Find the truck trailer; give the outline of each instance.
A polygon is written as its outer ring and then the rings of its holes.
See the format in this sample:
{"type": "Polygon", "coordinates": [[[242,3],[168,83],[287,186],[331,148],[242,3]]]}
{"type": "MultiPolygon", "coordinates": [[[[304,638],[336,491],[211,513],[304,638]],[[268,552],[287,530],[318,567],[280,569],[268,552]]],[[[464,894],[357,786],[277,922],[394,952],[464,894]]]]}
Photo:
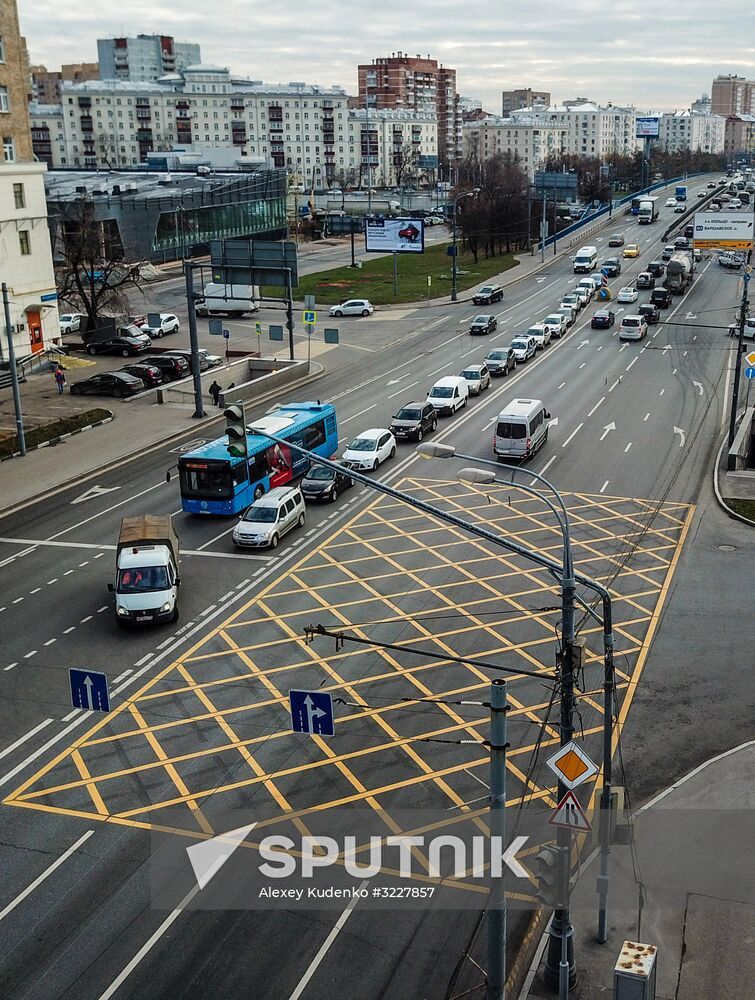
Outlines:
{"type": "Polygon", "coordinates": [[[115,619],[120,626],[174,622],[178,620],[179,561],[180,557],[179,540],[170,515],[141,515],[122,518],[116,550],[115,581],[107,586],[115,596],[115,619]]]}
{"type": "Polygon", "coordinates": [[[638,208],[638,224],[650,224],[655,222],[658,217],[657,196],[649,196],[641,199],[638,208]]]}

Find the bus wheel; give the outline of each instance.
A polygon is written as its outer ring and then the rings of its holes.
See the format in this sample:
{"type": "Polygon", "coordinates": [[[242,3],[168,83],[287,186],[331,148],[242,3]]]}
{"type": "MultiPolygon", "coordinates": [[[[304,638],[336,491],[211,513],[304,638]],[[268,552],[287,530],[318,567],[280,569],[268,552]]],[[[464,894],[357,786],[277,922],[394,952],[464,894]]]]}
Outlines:
{"type": "Polygon", "coordinates": [[[270,548],[273,549],[277,548],[279,540],[277,534],[273,534],[270,541],[270,548]]]}
{"type": "Polygon", "coordinates": [[[259,485],[255,488],[254,495],[254,499],[257,500],[261,498],[264,494],[264,486],[259,485]]]}

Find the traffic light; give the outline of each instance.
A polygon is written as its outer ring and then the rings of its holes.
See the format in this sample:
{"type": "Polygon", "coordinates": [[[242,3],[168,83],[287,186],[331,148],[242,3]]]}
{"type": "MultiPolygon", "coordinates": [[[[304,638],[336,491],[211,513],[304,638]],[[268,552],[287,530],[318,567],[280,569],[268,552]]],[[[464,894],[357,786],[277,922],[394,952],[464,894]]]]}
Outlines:
{"type": "Polygon", "coordinates": [[[234,457],[246,458],[248,454],[246,424],[243,404],[234,404],[224,410],[223,415],[226,421],[226,433],[228,437],[227,451],[234,457]]]}
{"type": "Polygon", "coordinates": [[[556,846],[544,846],[535,857],[538,868],[537,876],[538,884],[537,899],[547,907],[555,909],[560,908],[566,904],[562,891],[562,883],[564,876],[562,866],[564,854],[564,849],[556,846]]]}

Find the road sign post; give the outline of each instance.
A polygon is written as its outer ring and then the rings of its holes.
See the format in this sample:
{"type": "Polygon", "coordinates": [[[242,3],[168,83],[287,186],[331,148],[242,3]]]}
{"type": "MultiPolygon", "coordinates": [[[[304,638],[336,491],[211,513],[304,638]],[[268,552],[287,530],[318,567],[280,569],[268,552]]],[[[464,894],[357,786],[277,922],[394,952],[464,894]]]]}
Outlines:
{"type": "Polygon", "coordinates": [[[69,672],[71,703],[73,708],[89,711],[99,711],[107,713],[110,711],[110,702],[107,676],[103,673],[71,668],[69,672]]]}
{"type": "Polygon", "coordinates": [[[289,697],[292,728],[294,732],[331,737],[335,735],[335,728],[332,696],[329,692],[298,690],[289,690],[289,697]]]}
{"type": "MultiPolygon", "coordinates": [[[[491,723],[490,734],[490,837],[500,837],[499,844],[505,844],[506,824],[505,810],[507,793],[506,780],[507,717],[508,708],[505,679],[496,679],[491,682],[490,697],[491,723]]],[[[500,877],[492,881],[488,908],[487,931],[488,964],[487,983],[487,1000],[503,1000],[506,974],[506,907],[504,873],[506,866],[502,866],[500,877]]]]}

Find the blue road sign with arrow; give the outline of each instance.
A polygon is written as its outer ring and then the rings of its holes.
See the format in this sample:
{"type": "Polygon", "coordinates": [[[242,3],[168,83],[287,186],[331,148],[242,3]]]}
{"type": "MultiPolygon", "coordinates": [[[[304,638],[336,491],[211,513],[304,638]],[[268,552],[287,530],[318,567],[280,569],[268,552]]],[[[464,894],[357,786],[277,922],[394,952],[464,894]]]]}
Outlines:
{"type": "Polygon", "coordinates": [[[103,673],[76,669],[69,669],[71,696],[71,703],[74,708],[95,711],[110,712],[110,704],[107,675],[103,673]]]}
{"type": "Polygon", "coordinates": [[[289,690],[289,695],[292,726],[294,732],[334,737],[335,732],[333,706],[331,693],[315,691],[289,690]]]}
{"type": "Polygon", "coordinates": [[[755,379],[755,367],[745,367],[745,378],[749,380],[755,379]]]}

